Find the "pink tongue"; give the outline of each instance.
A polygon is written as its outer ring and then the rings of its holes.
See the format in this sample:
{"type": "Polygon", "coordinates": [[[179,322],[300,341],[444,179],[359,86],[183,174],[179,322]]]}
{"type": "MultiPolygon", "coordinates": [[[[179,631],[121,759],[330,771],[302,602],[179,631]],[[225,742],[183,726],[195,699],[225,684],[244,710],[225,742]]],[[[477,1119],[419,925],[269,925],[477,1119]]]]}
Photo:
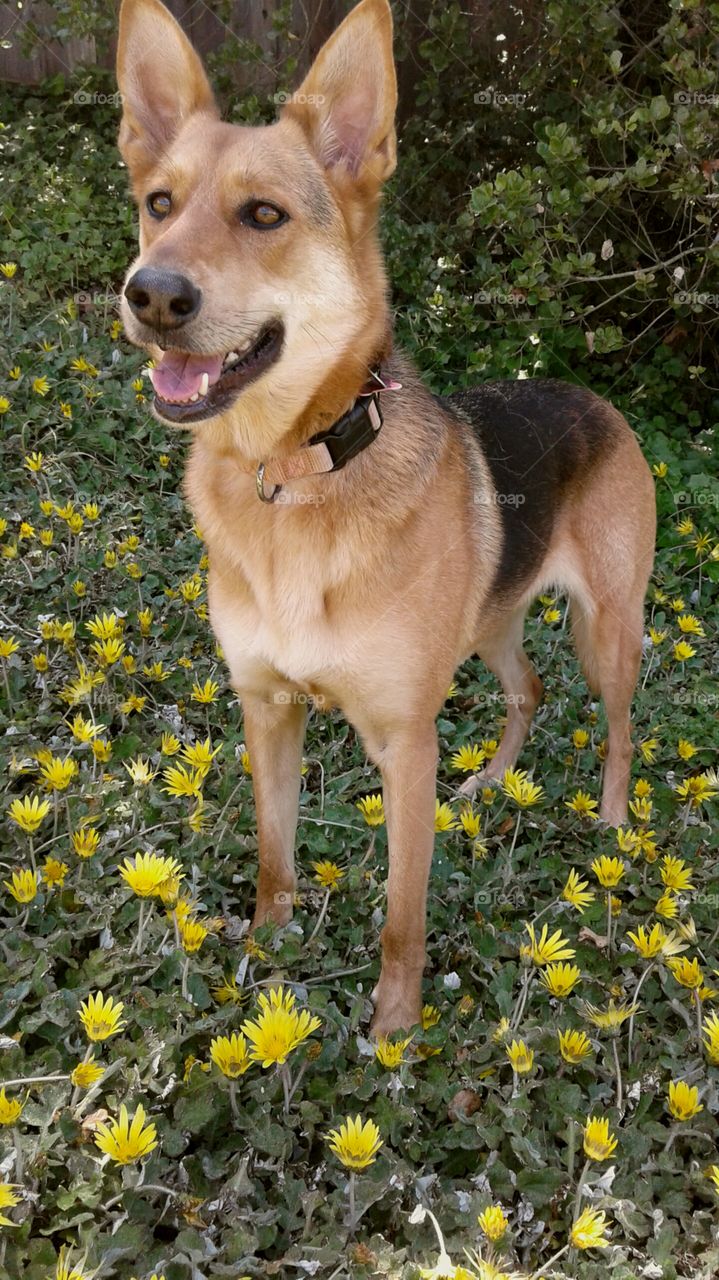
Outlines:
{"type": "Polygon", "coordinates": [[[188,354],[180,351],[167,351],[163,356],[159,364],[151,370],[151,379],[155,392],[164,400],[179,402],[190,400],[195,393],[199,394],[203,373],[207,373],[210,386],[219,380],[223,361],[222,356],[188,354]]]}

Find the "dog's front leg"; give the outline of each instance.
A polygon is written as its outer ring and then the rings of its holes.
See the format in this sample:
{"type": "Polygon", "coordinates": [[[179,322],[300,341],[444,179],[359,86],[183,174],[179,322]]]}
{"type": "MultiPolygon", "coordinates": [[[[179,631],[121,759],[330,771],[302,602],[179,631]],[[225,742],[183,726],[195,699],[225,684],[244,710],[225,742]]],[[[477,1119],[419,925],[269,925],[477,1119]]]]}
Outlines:
{"type": "Polygon", "coordinates": [[[437,752],[435,723],[408,726],[404,731],[390,733],[376,756],[382,772],[389,847],[389,865],[387,918],[382,934],[382,964],[380,978],[373,995],[376,1007],[372,1028],[374,1036],[389,1035],[401,1028],[408,1029],[420,1020],[422,1004],[422,975],[425,962],[425,927],[427,887],[434,842],[437,752]]]}
{"type": "Polygon", "coordinates": [[[259,856],[259,871],[256,908],[252,928],[269,921],[285,925],[292,916],[295,885],[294,848],[298,814],[302,751],[306,714],[306,704],[287,695],[289,700],[268,703],[254,696],[242,696],[247,747],[249,752],[256,809],[259,856]]]}

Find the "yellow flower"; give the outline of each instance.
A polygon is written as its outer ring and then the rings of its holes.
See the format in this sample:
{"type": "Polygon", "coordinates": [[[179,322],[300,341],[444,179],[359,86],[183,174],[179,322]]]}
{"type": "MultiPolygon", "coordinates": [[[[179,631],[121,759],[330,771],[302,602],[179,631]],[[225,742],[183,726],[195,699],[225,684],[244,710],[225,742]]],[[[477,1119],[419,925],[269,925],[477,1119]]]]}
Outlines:
{"type": "Polygon", "coordinates": [[[674,857],[666,854],[662,861],[661,876],[665,888],[677,893],[687,891],[691,891],[694,887],[691,881],[692,871],[686,865],[683,859],[674,857]]]}
{"type": "Polygon", "coordinates": [[[245,1036],[240,1033],[235,1032],[228,1036],[224,1035],[212,1040],[210,1047],[210,1056],[212,1060],[226,1077],[233,1079],[237,1079],[247,1071],[251,1064],[245,1036]]]}
{"type": "Polygon", "coordinates": [[[208,935],[209,930],[198,921],[191,919],[180,919],[178,923],[180,935],[181,944],[183,948],[189,955],[197,952],[208,935]]]}
{"type": "Polygon", "coordinates": [[[17,269],[17,264],[13,262],[9,262],[0,263],[0,272],[6,279],[11,279],[15,276],[17,269]]]}
{"type": "MultiPolygon", "coordinates": [[[[0,1211],[5,1209],[14,1207],[20,1202],[19,1198],[14,1194],[15,1184],[11,1184],[4,1182],[0,1182],[0,1211]]],[[[0,1226],[12,1226],[16,1225],[9,1219],[0,1212],[0,1226]]]]}
{"type": "Polygon", "coordinates": [[[112,996],[105,997],[101,990],[94,994],[90,994],[80,1007],[79,1017],[88,1039],[94,1042],[103,1041],[120,1032],[127,1025],[121,1020],[125,1005],[121,1002],[113,1000],[112,996]]]}
{"type": "Polygon", "coordinates": [[[558,998],[565,998],[570,995],[581,977],[581,971],[576,965],[561,963],[557,963],[546,966],[539,978],[550,994],[558,998]]]}
{"type": "Polygon", "coordinates": [[[598,820],[598,802],[590,796],[588,792],[578,790],[570,801],[565,802],[566,807],[575,812],[578,816],[588,818],[594,820],[598,820]]]}
{"type": "Polygon", "coordinates": [[[682,614],[677,619],[677,623],[683,634],[704,638],[705,634],[704,628],[701,622],[695,615],[689,614],[682,614]]]}
{"type": "Polygon", "coordinates": [[[79,1269],[74,1266],[71,1260],[71,1253],[66,1252],[65,1246],[62,1246],[59,1254],[55,1276],[55,1280],[90,1280],[79,1269]]]}
{"type": "Polygon", "coordinates": [[[559,621],[561,617],[561,611],[554,607],[550,607],[545,610],[543,614],[544,621],[549,624],[553,624],[559,621]]]}
{"type": "Polygon", "coordinates": [[[562,1057],[567,1063],[574,1064],[581,1063],[592,1051],[591,1042],[584,1031],[567,1030],[558,1032],[559,1049],[562,1057]]]}
{"type": "Polygon", "coordinates": [[[653,925],[648,933],[644,925],[640,925],[636,933],[629,932],[627,936],[643,959],[652,959],[658,956],[674,956],[687,949],[687,943],[679,941],[674,930],[667,934],[661,924],[657,923],[653,925]]]}
{"type": "Polygon", "coordinates": [[[578,1217],[571,1229],[569,1240],[572,1246],[579,1249],[584,1250],[591,1248],[606,1248],[610,1243],[606,1235],[608,1224],[605,1212],[586,1207],[578,1217]]]}
{"type": "Polygon", "coordinates": [[[509,1224],[508,1219],[499,1205],[490,1205],[478,1215],[478,1223],[483,1233],[489,1241],[496,1242],[502,1239],[506,1232],[509,1224]]]}
{"type": "Polygon", "coordinates": [[[181,744],[178,738],[170,732],[163,732],[161,739],[160,750],[163,755],[170,757],[180,752],[181,744]]]}
{"type": "Polygon", "coordinates": [[[3,881],[5,886],[18,903],[27,904],[34,900],[38,892],[40,877],[40,873],[36,871],[24,870],[17,870],[12,873],[11,881],[3,881]]]}
{"type": "Polygon", "coordinates": [[[441,1017],[440,1011],[435,1006],[429,1005],[425,1005],[422,1010],[421,1017],[421,1025],[423,1030],[426,1031],[432,1027],[439,1024],[441,1017]]]}
{"type": "Polygon", "coordinates": [[[457,829],[459,825],[449,804],[445,803],[440,803],[439,799],[436,799],[435,806],[435,832],[439,833],[444,831],[457,829]]]}
{"type": "Polygon", "coordinates": [[[719,1067],[719,1016],[715,1013],[711,1013],[703,1020],[702,1029],[706,1038],[703,1041],[704,1046],[711,1064],[719,1067]]]}
{"type": "Polygon", "coordinates": [[[610,1158],[617,1146],[617,1139],[610,1133],[608,1120],[590,1116],[585,1123],[583,1145],[587,1158],[600,1161],[610,1158]]]}
{"type": "Polygon", "coordinates": [[[46,396],[49,390],[49,382],[45,376],[36,377],[32,382],[32,388],[34,392],[42,397],[46,396]]]}
{"type": "Polygon", "coordinates": [[[501,782],[503,792],[522,809],[528,808],[538,803],[543,794],[543,788],[529,780],[526,771],[506,769],[501,782]]]}
{"type": "Polygon", "coordinates": [[[468,773],[472,773],[477,771],[485,758],[485,753],[481,747],[476,744],[464,745],[455,753],[451,757],[450,763],[453,769],[468,773]]]}
{"type": "Polygon", "coordinates": [[[665,478],[668,473],[668,466],[666,462],[662,461],[652,465],[652,472],[656,478],[665,478]]]}
{"type": "Polygon", "coordinates": [[[212,989],[212,993],[216,1001],[221,1005],[230,1003],[240,1006],[245,1002],[246,996],[243,990],[238,987],[237,981],[233,975],[224,979],[222,983],[214,986],[212,989]]]}
{"type": "Polygon", "coordinates": [[[259,1011],[255,1020],[249,1020],[242,1024],[241,1030],[252,1043],[251,1057],[265,1068],[285,1062],[291,1051],[297,1047],[321,1026],[321,1020],[307,1011],[298,1012],[294,1007],[296,997],[281,986],[270,990],[269,997],[262,992],[258,999],[259,1011]]]}
{"type": "Polygon", "coordinates": [[[668,1088],[668,1108],[673,1118],[684,1122],[692,1118],[704,1109],[699,1103],[699,1095],[697,1087],[689,1086],[684,1081],[670,1081],[668,1088]]]}
{"type": "Polygon", "coordinates": [[[586,729],[578,728],[573,731],[572,740],[573,744],[577,750],[582,750],[589,744],[590,736],[586,729]]]}
{"type": "Polygon", "coordinates": [[[369,826],[377,826],[384,825],[385,821],[385,816],[382,796],[377,793],[365,796],[355,804],[369,826]]]}
{"type": "Polygon", "coordinates": [[[618,1005],[611,999],[605,1011],[588,1003],[583,1006],[585,1015],[594,1025],[603,1030],[617,1031],[625,1021],[638,1011],[638,1005],[623,1001],[618,1005]]]}
{"type": "Polygon", "coordinates": [[[90,858],[96,853],[99,845],[99,832],[94,828],[90,826],[86,826],[72,833],[72,847],[77,856],[84,858],[90,858]]]}
{"type": "Polygon", "coordinates": [[[719,1166],[713,1165],[709,1171],[709,1176],[713,1182],[715,1191],[719,1194],[719,1166]]]}
{"type": "Polygon", "coordinates": [[[25,1104],[17,1100],[8,1098],[4,1086],[0,1090],[0,1125],[5,1126],[10,1126],[15,1125],[21,1114],[25,1104]]]}
{"type": "Polygon", "coordinates": [[[704,977],[697,958],[689,960],[686,956],[668,961],[668,966],[676,981],[682,986],[692,990],[697,990],[703,985],[704,977]]]}
{"type": "Polygon", "coordinates": [[[101,1079],[105,1073],[105,1068],[95,1062],[94,1056],[84,1061],[79,1063],[73,1070],[71,1074],[71,1082],[75,1087],[88,1090],[101,1079]]]}
{"type": "Polygon", "coordinates": [[[51,805],[49,800],[33,795],[23,799],[15,798],[7,811],[9,817],[27,834],[34,834],[38,829],[44,819],[50,811],[51,805]]]}
{"type": "Polygon", "coordinates": [[[219,690],[219,684],[209,679],[208,678],[202,686],[197,682],[193,683],[191,696],[192,700],[204,705],[210,704],[216,701],[219,690]]]}
{"type": "Polygon", "coordinates": [[[676,787],[676,794],[680,799],[689,803],[691,808],[698,808],[707,800],[716,796],[717,792],[707,774],[702,773],[688,779],[676,787]]]}
{"type": "Polygon", "coordinates": [[[77,764],[71,757],[66,757],[64,760],[58,757],[51,757],[49,761],[41,767],[41,773],[47,789],[53,791],[65,791],[79,770],[77,764]]]}
{"type": "Polygon", "coordinates": [[[70,727],[74,738],[80,743],[85,744],[91,741],[102,733],[107,726],[103,724],[98,724],[84,718],[79,712],[75,717],[70,727]]]}
{"type": "Polygon", "coordinates": [[[346,872],[331,861],[325,860],[311,863],[315,873],[315,878],[319,884],[331,891],[336,889],[346,872]]]}
{"type": "Polygon", "coordinates": [[[95,1142],[99,1149],[116,1163],[125,1165],[141,1159],[157,1147],[156,1132],[154,1123],[145,1124],[146,1114],[143,1106],[139,1104],[131,1122],[125,1104],[120,1107],[119,1118],[107,1124],[98,1124],[95,1142]]]}
{"type": "Polygon", "coordinates": [[[166,784],[162,789],[166,794],[177,796],[200,797],[205,775],[202,770],[194,769],[188,769],[181,765],[177,765],[163,770],[163,778],[166,784]]]}
{"type": "Polygon", "coordinates": [[[131,760],[123,765],[129,774],[132,781],[135,786],[141,786],[148,785],[156,775],[156,771],[151,770],[149,760],[139,755],[135,760],[131,760]]]}
{"type": "Polygon", "coordinates": [[[373,1164],[383,1144],[378,1127],[372,1120],[362,1121],[361,1115],[357,1115],[353,1120],[350,1116],[336,1129],[331,1130],[327,1136],[329,1148],[346,1168],[357,1171],[362,1170],[373,1164]]]}
{"type": "Polygon", "coordinates": [[[620,858],[603,855],[594,860],[591,865],[594,872],[603,888],[615,888],[625,874],[625,867],[620,858]]]}
{"type": "Polygon", "coordinates": [[[690,742],[686,739],[680,738],[677,745],[677,752],[680,758],[685,762],[691,759],[698,749],[690,742]]]}
{"type": "Polygon", "coordinates": [[[46,884],[52,887],[56,886],[62,887],[65,878],[69,870],[69,866],[65,863],[57,859],[51,857],[47,857],[42,867],[42,877],[46,884]]]}
{"type": "Polygon", "coordinates": [[[481,827],[481,816],[473,811],[471,807],[465,805],[459,813],[459,821],[464,832],[470,839],[477,840],[481,827]]]}
{"type": "Polygon", "coordinates": [[[192,746],[185,746],[181,753],[184,759],[196,770],[205,772],[209,771],[213,760],[220,750],[220,747],[212,749],[210,736],[203,741],[198,741],[192,746]]]}
{"type": "Polygon", "coordinates": [[[375,1056],[382,1066],[391,1070],[398,1068],[404,1060],[404,1053],[411,1041],[411,1037],[394,1042],[390,1041],[387,1037],[382,1037],[378,1040],[375,1050],[375,1056]]]}
{"type": "Polygon", "coordinates": [[[523,1040],[513,1040],[510,1046],[506,1047],[506,1055],[514,1071],[518,1074],[527,1073],[531,1071],[534,1061],[534,1054],[533,1050],[529,1049],[523,1040]]]}
{"type": "Polygon", "coordinates": [[[99,662],[103,666],[109,667],[117,663],[120,659],[125,650],[125,646],[124,641],[117,637],[113,637],[94,641],[91,647],[99,662]]]}
{"type": "Polygon", "coordinates": [[[652,626],[649,629],[649,635],[653,645],[657,648],[666,638],[667,634],[667,630],[660,630],[652,626]]]}
{"type": "Polygon", "coordinates": [[[676,917],[678,913],[678,909],[675,896],[669,891],[665,891],[655,905],[655,913],[667,919],[672,919],[676,917]]]}
{"type": "Polygon", "coordinates": [[[696,655],[696,650],[688,643],[682,640],[674,643],[673,650],[675,660],[679,662],[684,662],[696,655]]]}
{"type": "Polygon", "coordinates": [[[575,907],[581,912],[594,901],[595,895],[588,891],[588,881],[580,880],[577,871],[573,869],[569,872],[561,897],[575,907]]]}
{"type": "Polygon", "coordinates": [[[126,857],[123,867],[117,867],[122,877],[135,894],[143,898],[157,895],[160,885],[170,877],[182,877],[181,865],[174,858],[161,856],[152,852],[138,853],[133,861],[126,857]]]}
{"type": "Polygon", "coordinates": [[[526,923],[525,927],[529,935],[530,943],[527,952],[532,961],[539,967],[563,960],[573,959],[576,953],[574,949],[569,946],[568,942],[563,936],[561,930],[557,930],[549,937],[549,927],[545,924],[542,929],[539,939],[535,937],[534,925],[526,923]]]}

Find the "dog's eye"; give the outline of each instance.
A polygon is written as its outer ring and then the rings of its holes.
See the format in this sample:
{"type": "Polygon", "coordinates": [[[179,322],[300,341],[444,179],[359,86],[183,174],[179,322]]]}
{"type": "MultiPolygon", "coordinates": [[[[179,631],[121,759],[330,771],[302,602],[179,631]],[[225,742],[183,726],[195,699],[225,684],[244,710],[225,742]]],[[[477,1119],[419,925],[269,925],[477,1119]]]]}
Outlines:
{"type": "Polygon", "coordinates": [[[172,205],[171,195],[165,191],[156,191],[147,196],[146,205],[148,210],[153,217],[159,220],[163,219],[170,213],[172,205]]]}
{"type": "Polygon", "coordinates": [[[288,220],[288,215],[282,210],[267,202],[261,201],[250,201],[240,211],[240,219],[245,225],[261,230],[273,229],[288,220]]]}

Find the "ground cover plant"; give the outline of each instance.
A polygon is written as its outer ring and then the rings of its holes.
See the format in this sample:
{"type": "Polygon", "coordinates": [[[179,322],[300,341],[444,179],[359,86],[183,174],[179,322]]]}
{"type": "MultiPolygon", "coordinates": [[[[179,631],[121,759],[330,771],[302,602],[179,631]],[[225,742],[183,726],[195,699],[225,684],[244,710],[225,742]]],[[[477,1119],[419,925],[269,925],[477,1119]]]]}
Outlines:
{"type": "MultiPolygon", "coordinates": [[[[655,474],[659,519],[657,562],[647,604],[645,654],[636,700],[631,822],[618,833],[596,823],[605,727],[572,655],[564,600],[547,595],[529,611],[527,644],[546,691],[518,770],[463,806],[458,785],[496,746],[505,712],[496,682],[477,662],[458,672],[439,721],[441,751],[423,1024],[407,1038],[375,1046],[366,1038],[384,903],[387,846],[378,776],[342,718],[311,713],[302,786],[296,918],[284,931],[248,934],[257,864],[254,813],[241,713],[207,620],[204,544],[181,499],[184,439],[151,419],[146,361],[124,342],[113,303],[133,238],[109,109],[89,118],[60,84],[3,101],[1,142],[15,179],[4,205],[10,251],[1,266],[0,692],[0,1276],[16,1280],[203,1280],[212,1277],[536,1277],[708,1280],[719,1272],[719,940],[716,600],[719,560],[715,409],[702,371],[663,343],[643,365],[583,344],[581,371],[572,365],[566,312],[541,326],[503,302],[477,338],[461,324],[476,308],[459,260],[431,261],[432,217],[390,201],[385,228],[403,332],[436,390],[450,390],[470,376],[548,372],[586,378],[627,412],[655,474]],[[33,147],[41,107],[46,140],[41,164],[33,147]]],[[[483,189],[446,233],[462,241],[469,216],[501,221],[507,280],[527,209],[505,197],[503,219],[483,189]]]]}

